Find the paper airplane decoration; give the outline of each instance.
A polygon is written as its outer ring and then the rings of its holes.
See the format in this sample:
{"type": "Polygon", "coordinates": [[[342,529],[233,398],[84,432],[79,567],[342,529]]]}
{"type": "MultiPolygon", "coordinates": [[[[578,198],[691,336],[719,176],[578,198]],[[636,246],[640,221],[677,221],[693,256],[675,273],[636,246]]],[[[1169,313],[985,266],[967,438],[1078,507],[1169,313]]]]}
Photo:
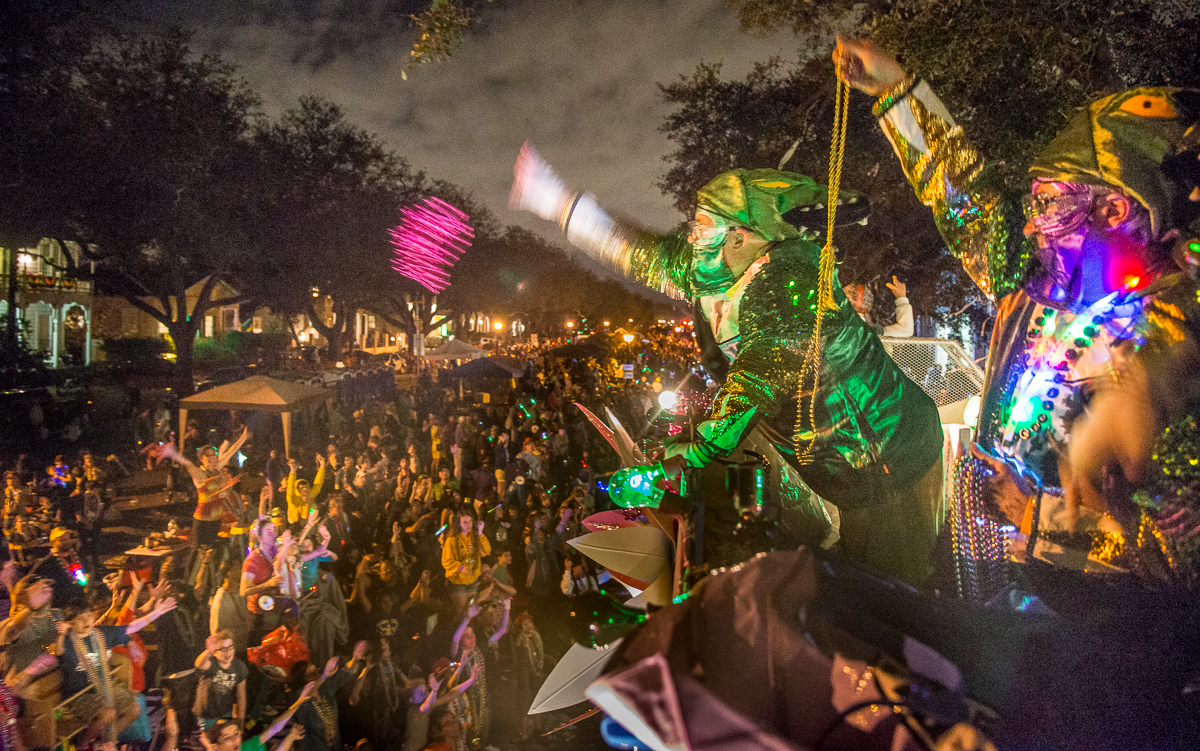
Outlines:
{"type": "Polygon", "coordinates": [[[622,639],[617,639],[602,649],[596,649],[574,643],[545,680],[534,698],[528,714],[538,714],[566,708],[587,700],[585,694],[586,689],[603,671],[606,665],[616,653],[622,639]]]}
{"type": "Polygon", "coordinates": [[[637,526],[592,533],[567,541],[570,545],[600,565],[616,574],[620,574],[644,582],[654,582],[665,569],[670,569],[673,563],[672,541],[660,530],[646,526],[637,526]]]}

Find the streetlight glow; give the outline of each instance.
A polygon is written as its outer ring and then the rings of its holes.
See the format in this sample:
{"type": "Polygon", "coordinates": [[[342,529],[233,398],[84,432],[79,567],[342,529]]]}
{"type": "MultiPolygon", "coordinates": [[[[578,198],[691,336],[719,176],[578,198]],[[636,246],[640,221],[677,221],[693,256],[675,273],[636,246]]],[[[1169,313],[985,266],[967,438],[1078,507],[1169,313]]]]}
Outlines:
{"type": "Polygon", "coordinates": [[[503,330],[504,325],[501,321],[497,321],[493,324],[493,328],[498,332],[503,330]]]}
{"type": "Polygon", "coordinates": [[[573,328],[575,325],[574,321],[567,321],[566,323],[566,327],[569,328],[573,328]]]}
{"type": "Polygon", "coordinates": [[[658,403],[661,408],[668,411],[672,410],[678,406],[679,402],[678,398],[675,392],[668,390],[663,390],[658,396],[658,403]]]}
{"type": "Polygon", "coordinates": [[[634,335],[628,333],[623,335],[623,340],[627,343],[632,343],[634,339],[634,335]]]}

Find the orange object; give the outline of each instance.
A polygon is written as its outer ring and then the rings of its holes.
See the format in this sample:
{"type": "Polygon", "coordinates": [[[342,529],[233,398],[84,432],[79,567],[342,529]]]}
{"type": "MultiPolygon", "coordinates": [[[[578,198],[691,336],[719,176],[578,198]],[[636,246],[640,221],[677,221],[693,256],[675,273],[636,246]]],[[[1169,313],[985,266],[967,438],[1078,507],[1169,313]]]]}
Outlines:
{"type": "Polygon", "coordinates": [[[286,626],[281,626],[265,637],[261,645],[247,649],[249,661],[259,667],[274,666],[288,673],[296,663],[310,660],[310,653],[304,640],[298,631],[289,631],[286,626]]]}

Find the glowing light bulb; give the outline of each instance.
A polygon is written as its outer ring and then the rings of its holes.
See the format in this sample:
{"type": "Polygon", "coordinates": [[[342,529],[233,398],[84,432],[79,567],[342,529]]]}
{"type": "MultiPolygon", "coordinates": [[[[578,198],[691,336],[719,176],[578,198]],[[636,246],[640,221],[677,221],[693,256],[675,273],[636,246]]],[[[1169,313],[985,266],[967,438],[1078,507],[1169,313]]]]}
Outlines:
{"type": "Polygon", "coordinates": [[[661,408],[669,411],[675,409],[679,403],[679,399],[675,392],[668,390],[663,390],[658,396],[658,403],[661,408]]]}

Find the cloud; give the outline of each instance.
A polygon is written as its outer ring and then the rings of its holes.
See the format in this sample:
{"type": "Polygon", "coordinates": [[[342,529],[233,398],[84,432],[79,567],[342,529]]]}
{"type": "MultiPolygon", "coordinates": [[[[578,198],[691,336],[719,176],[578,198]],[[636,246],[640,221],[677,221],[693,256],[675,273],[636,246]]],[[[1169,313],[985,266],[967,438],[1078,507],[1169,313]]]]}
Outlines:
{"type": "Polygon", "coordinates": [[[608,208],[655,228],[668,229],[682,218],[656,186],[667,167],[663,159],[672,146],[657,129],[670,110],[659,95],[658,85],[691,73],[699,62],[723,62],[725,76],[743,77],[754,63],[775,55],[796,59],[796,41],[790,34],[762,37],[743,34],[725,0],[517,0],[474,5],[478,24],[451,60],[408,70],[408,81],[401,78],[413,39],[401,22],[413,5],[379,0],[291,3],[260,1],[248,11],[238,3],[195,11],[181,4],[176,10],[197,26],[196,45],[236,64],[273,114],[294,105],[300,96],[313,93],[339,103],[354,122],[376,133],[416,168],[464,187],[507,223],[518,223],[558,239],[554,226],[506,208],[513,161],[522,142],[529,138],[572,187],[593,191],[608,208]]]}

